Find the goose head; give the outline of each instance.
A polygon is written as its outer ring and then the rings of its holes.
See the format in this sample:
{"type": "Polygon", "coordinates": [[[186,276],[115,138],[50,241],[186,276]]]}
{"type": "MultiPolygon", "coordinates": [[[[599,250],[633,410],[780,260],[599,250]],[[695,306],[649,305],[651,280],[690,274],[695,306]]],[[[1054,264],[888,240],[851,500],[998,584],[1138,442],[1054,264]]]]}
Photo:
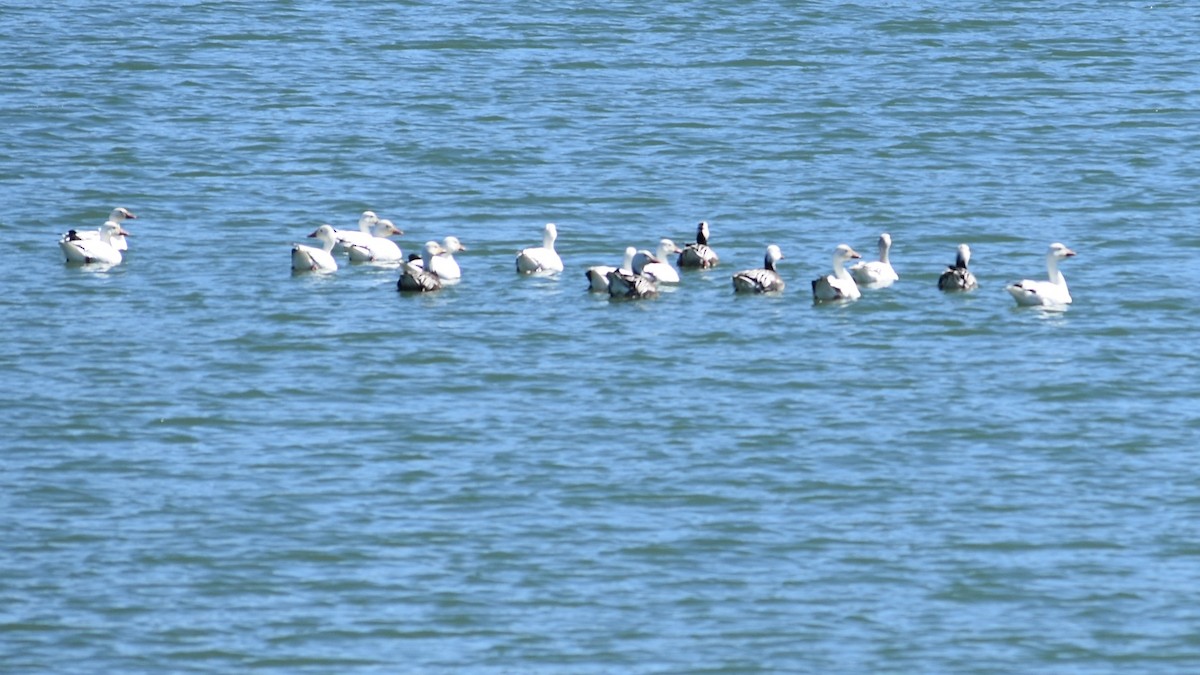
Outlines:
{"type": "Polygon", "coordinates": [[[834,251],[833,261],[834,269],[839,268],[847,261],[851,259],[858,259],[862,256],[847,244],[839,244],[834,251]]]}
{"type": "Polygon", "coordinates": [[[767,247],[764,259],[764,268],[774,271],[777,262],[785,258],[784,257],[779,246],[772,244],[767,247]]]}
{"type": "Polygon", "coordinates": [[[638,250],[635,254],[632,260],[632,271],[636,274],[642,274],[645,266],[651,263],[661,263],[663,259],[647,250],[638,250]]]}
{"type": "Polygon", "coordinates": [[[549,249],[553,249],[557,236],[557,229],[555,223],[548,223],[544,226],[543,235],[543,247],[549,249]]]}
{"type": "Polygon", "coordinates": [[[372,234],[376,237],[384,238],[395,235],[402,235],[405,233],[397,227],[393,222],[387,219],[378,219],[372,227],[372,234]]]}
{"type": "Polygon", "coordinates": [[[681,249],[670,239],[665,238],[660,240],[654,257],[661,260],[666,258],[669,254],[681,252],[681,249]]]}
{"type": "Polygon", "coordinates": [[[129,232],[125,231],[118,223],[111,221],[106,221],[101,228],[101,234],[103,239],[110,243],[111,243],[113,238],[120,236],[132,236],[129,232]]]}
{"type": "Polygon", "coordinates": [[[467,250],[467,248],[461,243],[457,237],[453,236],[447,236],[443,241],[442,245],[446,252],[453,253],[467,250]]]}
{"type": "Polygon", "coordinates": [[[137,216],[124,207],[117,207],[112,210],[108,218],[109,222],[119,223],[127,219],[136,219],[137,216]]]}
{"type": "Polygon", "coordinates": [[[970,248],[965,242],[957,246],[956,263],[954,267],[964,269],[968,267],[971,256],[971,252],[970,248]]]}
{"type": "Polygon", "coordinates": [[[1076,253],[1061,243],[1057,242],[1050,244],[1047,255],[1048,259],[1059,260],[1071,257],[1075,257],[1076,253]]]}
{"type": "Polygon", "coordinates": [[[437,241],[429,240],[424,245],[422,258],[425,265],[425,269],[431,269],[430,262],[434,256],[438,255],[445,252],[445,250],[437,241]]]}
{"type": "Polygon", "coordinates": [[[307,236],[310,238],[316,238],[323,242],[327,249],[331,249],[335,242],[335,232],[333,227],[328,224],[323,224],[307,236]]]}
{"type": "Polygon", "coordinates": [[[700,221],[698,225],[696,239],[698,244],[707,245],[710,234],[709,229],[709,224],[705,221],[700,221]]]}
{"type": "Polygon", "coordinates": [[[378,216],[372,211],[363,211],[360,217],[358,223],[360,230],[364,232],[370,232],[370,230],[379,220],[378,216]]]}
{"type": "Polygon", "coordinates": [[[885,232],[879,236],[878,243],[879,259],[884,262],[888,262],[888,255],[892,243],[892,239],[889,233],[885,232]]]}

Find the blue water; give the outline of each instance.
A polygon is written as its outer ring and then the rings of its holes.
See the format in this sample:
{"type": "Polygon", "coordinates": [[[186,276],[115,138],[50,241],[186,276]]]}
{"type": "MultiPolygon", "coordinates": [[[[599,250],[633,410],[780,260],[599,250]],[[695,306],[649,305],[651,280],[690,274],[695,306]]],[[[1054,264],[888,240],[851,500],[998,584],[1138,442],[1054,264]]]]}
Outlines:
{"type": "Polygon", "coordinates": [[[0,228],[10,252],[0,285],[0,672],[1190,672],[1200,667],[1200,432],[1196,229],[1200,139],[1200,9],[1187,2],[1042,3],[711,3],[315,3],[274,0],[254,3],[6,3],[0,10],[0,228]],[[325,221],[348,229],[367,208],[397,223],[405,252],[453,233],[465,242],[463,283],[428,297],[397,294],[395,269],[346,264],[333,275],[292,274],[288,248],[325,221]],[[647,302],[616,302],[585,291],[585,267],[619,262],[624,246],[691,241],[698,221],[709,220],[722,264],[647,302]],[[842,306],[814,306],[808,287],[843,241],[872,258],[881,231],[892,233],[899,283],[842,306]],[[56,240],[68,228],[95,228],[116,205],[136,212],[127,260],[108,271],[64,265],[56,240]],[[1079,252],[1062,266],[1076,301],[1063,313],[1016,308],[1003,284],[1044,275],[1043,252],[1055,240],[1079,252]],[[730,273],[759,264],[767,243],[781,245],[787,291],[772,297],[734,297],[730,273]],[[560,278],[517,278],[514,251],[538,243],[543,223],[556,222],[566,270],[560,278]],[[934,283],[960,242],[970,242],[979,292],[945,297],[934,283]]]}

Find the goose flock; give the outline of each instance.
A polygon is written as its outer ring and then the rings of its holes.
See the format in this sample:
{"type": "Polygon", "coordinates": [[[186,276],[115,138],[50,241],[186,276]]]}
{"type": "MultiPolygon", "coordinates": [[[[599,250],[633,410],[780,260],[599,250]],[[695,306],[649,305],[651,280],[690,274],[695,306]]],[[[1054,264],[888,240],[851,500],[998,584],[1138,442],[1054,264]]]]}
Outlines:
{"type": "MultiPolygon", "coordinates": [[[[330,273],[338,270],[341,255],[356,263],[399,267],[398,291],[432,293],[461,280],[463,273],[453,255],[468,250],[457,237],[449,236],[440,241],[428,240],[418,253],[405,258],[401,248],[390,237],[405,234],[393,222],[367,210],[360,215],[357,229],[338,229],[325,223],[308,235],[320,245],[292,244],[291,265],[295,272],[330,273]]],[[[586,268],[587,290],[623,299],[653,298],[659,294],[659,286],[680,284],[679,269],[712,269],[721,260],[710,244],[711,231],[707,221],[699,222],[694,241],[681,248],[668,238],[661,239],[654,251],[626,247],[620,266],[597,265],[586,268]],[[675,267],[669,260],[675,255],[675,267]]],[[[867,261],[847,243],[837,245],[832,254],[832,272],[811,281],[812,296],[815,303],[847,302],[861,298],[863,289],[887,289],[900,279],[889,258],[893,240],[886,231],[878,237],[878,260],[867,261]],[[850,260],[860,261],[847,267],[850,260]]],[[[59,244],[68,264],[110,266],[120,264],[129,246],[123,222],[138,218],[125,207],[116,207],[98,229],[72,229],[60,236],[59,244]]],[[[1058,263],[1077,254],[1061,243],[1051,243],[1046,256],[1047,280],[1024,279],[1004,286],[1019,306],[1063,307],[1073,301],[1058,263]]],[[[782,293],[787,285],[776,267],[785,258],[778,244],[767,245],[762,267],[738,271],[731,276],[735,293],[782,293]]],[[[554,222],[543,226],[541,245],[518,250],[514,264],[517,274],[552,276],[564,272],[563,260],[555,248],[558,232],[554,222]]],[[[964,242],[958,245],[954,264],[947,266],[937,279],[937,288],[946,293],[971,292],[979,285],[970,268],[971,248],[964,242]]]]}

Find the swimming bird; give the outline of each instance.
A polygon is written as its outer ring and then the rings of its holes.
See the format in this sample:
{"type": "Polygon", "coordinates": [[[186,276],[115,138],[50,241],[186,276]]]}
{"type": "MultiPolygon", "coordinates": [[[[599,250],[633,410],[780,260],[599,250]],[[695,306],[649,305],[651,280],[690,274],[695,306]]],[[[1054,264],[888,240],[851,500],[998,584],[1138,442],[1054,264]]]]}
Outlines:
{"type": "Polygon", "coordinates": [[[516,268],[518,273],[525,274],[546,274],[563,271],[563,262],[554,247],[557,236],[557,230],[554,223],[546,223],[543,232],[543,246],[527,248],[518,252],[516,260],[516,268]]]}
{"type": "Polygon", "coordinates": [[[359,230],[341,229],[334,229],[335,241],[333,253],[339,255],[347,253],[349,244],[360,244],[368,247],[375,236],[371,230],[379,221],[377,214],[368,210],[361,214],[358,223],[359,230]]]}
{"type": "MultiPolygon", "coordinates": [[[[100,228],[93,230],[70,230],[60,237],[60,242],[70,239],[75,241],[82,240],[101,240],[104,230],[104,223],[100,228]]],[[[105,223],[113,223],[120,225],[126,220],[138,218],[135,214],[123,207],[117,207],[111,211],[105,223]]],[[[124,234],[120,234],[113,237],[112,244],[118,251],[128,251],[128,244],[124,234]]]]}
{"type": "Polygon", "coordinates": [[[767,247],[765,255],[763,268],[742,270],[734,274],[732,278],[735,292],[751,292],[755,293],[780,292],[784,290],[786,284],[776,270],[776,263],[784,258],[778,245],[771,244],[767,247]]]}
{"type": "Polygon", "coordinates": [[[635,271],[634,266],[634,259],[638,251],[632,246],[626,248],[623,263],[621,268],[607,272],[609,296],[613,298],[635,299],[652,297],[657,296],[658,290],[653,280],[635,271]]]}
{"type": "Polygon", "coordinates": [[[978,285],[975,277],[968,267],[972,251],[966,243],[958,245],[955,265],[949,267],[939,276],[937,284],[939,289],[946,292],[969,291],[976,289],[978,285]]]}
{"type": "Polygon", "coordinates": [[[79,237],[74,230],[69,231],[59,242],[60,247],[66,257],[67,263],[116,265],[121,263],[123,258],[122,252],[117,246],[117,237],[131,236],[119,224],[110,220],[105,222],[97,232],[98,237],[92,238],[79,237]]]}
{"type": "Polygon", "coordinates": [[[422,255],[422,264],[418,265],[414,262],[406,262],[403,266],[403,272],[397,283],[397,290],[402,291],[425,292],[439,291],[444,285],[437,274],[431,271],[433,259],[445,251],[438,242],[430,240],[425,243],[422,255]]]}
{"type": "Polygon", "coordinates": [[[704,269],[712,267],[719,263],[719,258],[713,249],[709,247],[709,226],[707,221],[701,221],[697,228],[696,242],[687,245],[680,251],[677,263],[680,268],[700,268],[704,269]]]}
{"type": "Polygon", "coordinates": [[[1076,253],[1061,243],[1055,242],[1050,244],[1046,257],[1048,281],[1042,281],[1026,279],[1006,286],[1006,290],[1012,295],[1019,306],[1053,306],[1070,304],[1072,300],[1064,277],[1058,269],[1058,262],[1077,255],[1076,253]]]}
{"type": "MultiPolygon", "coordinates": [[[[452,253],[468,250],[466,246],[462,244],[458,238],[453,236],[447,236],[442,243],[443,251],[431,258],[432,270],[444,285],[450,285],[458,283],[462,276],[461,269],[452,253]]],[[[424,262],[420,256],[410,254],[409,261],[424,270],[424,262]]]]}
{"type": "MultiPolygon", "coordinates": [[[[395,235],[402,235],[403,231],[396,227],[392,221],[385,219],[379,219],[371,228],[372,237],[364,241],[361,237],[352,237],[353,240],[339,238],[338,242],[347,250],[350,261],[358,263],[370,263],[383,264],[404,262],[403,254],[399,246],[388,237],[395,235]]],[[[351,232],[356,235],[360,233],[351,232]]]]}
{"type": "Polygon", "coordinates": [[[640,265],[634,269],[640,274],[646,276],[656,283],[677,284],[681,281],[678,271],[667,262],[668,256],[674,253],[681,253],[681,249],[671,240],[665,238],[660,240],[655,253],[651,255],[647,252],[639,252],[634,258],[640,258],[640,265]]]}
{"type": "Polygon", "coordinates": [[[889,253],[892,243],[891,235],[885,232],[881,234],[878,240],[879,261],[862,261],[851,266],[848,270],[858,286],[864,288],[884,288],[892,285],[899,278],[889,260],[889,253]]]}
{"type": "Polygon", "coordinates": [[[847,271],[844,265],[847,260],[861,258],[859,254],[846,244],[840,244],[835,250],[833,257],[833,274],[820,277],[812,282],[813,299],[818,302],[825,302],[841,300],[852,300],[861,297],[861,293],[854,279],[847,271]]]}
{"type": "Polygon", "coordinates": [[[326,272],[333,272],[339,268],[336,260],[331,252],[336,242],[335,230],[331,225],[323,224],[307,237],[319,239],[324,244],[321,248],[299,244],[292,244],[292,269],[297,271],[326,272]]]}
{"type": "Polygon", "coordinates": [[[466,251],[467,247],[455,236],[446,236],[442,243],[442,252],[431,259],[432,269],[444,283],[454,283],[461,280],[462,274],[461,269],[453,254],[459,252],[466,251]]]}

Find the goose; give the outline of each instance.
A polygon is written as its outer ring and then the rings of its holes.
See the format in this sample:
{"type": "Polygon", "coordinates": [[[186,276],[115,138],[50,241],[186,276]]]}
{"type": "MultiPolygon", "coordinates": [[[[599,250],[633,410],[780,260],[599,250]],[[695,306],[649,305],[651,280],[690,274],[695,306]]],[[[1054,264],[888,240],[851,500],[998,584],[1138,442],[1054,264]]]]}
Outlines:
{"type": "Polygon", "coordinates": [[[634,264],[634,259],[638,251],[632,246],[626,248],[622,268],[607,272],[609,296],[613,298],[622,298],[633,299],[654,297],[659,293],[653,280],[635,271],[634,264]]]}
{"type": "Polygon", "coordinates": [[[307,237],[319,239],[323,244],[321,248],[293,243],[292,250],[292,269],[297,271],[326,272],[332,272],[338,270],[338,264],[332,253],[336,241],[335,230],[331,225],[323,224],[307,237]]]}
{"type": "Polygon", "coordinates": [[[1006,289],[1020,306],[1059,305],[1069,305],[1072,301],[1064,276],[1058,269],[1058,262],[1076,255],[1076,253],[1061,243],[1055,242],[1050,245],[1046,257],[1048,281],[1040,281],[1027,279],[1008,285],[1006,289]]]}
{"type": "Polygon", "coordinates": [[[751,292],[755,293],[780,292],[784,290],[785,283],[776,270],[776,263],[784,258],[778,245],[771,244],[767,247],[765,255],[763,268],[742,270],[733,275],[732,279],[735,292],[751,292]]]}
{"type": "MultiPolygon", "coordinates": [[[[100,228],[93,230],[70,230],[61,236],[60,241],[71,240],[75,241],[84,240],[101,240],[104,232],[104,224],[100,228]]],[[[111,211],[105,223],[114,223],[118,225],[129,219],[137,219],[136,215],[124,207],[117,207],[111,211]]],[[[124,234],[119,234],[114,237],[112,244],[118,251],[128,251],[128,244],[124,234]]]]}
{"type": "Polygon", "coordinates": [[[647,252],[639,252],[636,257],[641,259],[640,269],[636,272],[646,276],[656,283],[677,284],[681,281],[678,271],[667,262],[669,254],[681,253],[681,250],[671,239],[660,239],[656,252],[652,256],[647,252]]]}
{"type": "Polygon", "coordinates": [[[345,254],[348,250],[348,244],[360,244],[368,247],[375,236],[371,230],[379,221],[378,216],[372,211],[367,210],[361,214],[358,223],[358,231],[345,229],[334,229],[335,241],[333,253],[338,255],[345,254]]]}
{"type": "Polygon", "coordinates": [[[708,246],[709,234],[709,224],[705,221],[701,221],[697,228],[696,242],[687,245],[680,251],[677,263],[680,268],[699,268],[706,269],[719,264],[719,256],[708,246]]]}
{"type": "Polygon", "coordinates": [[[976,278],[968,268],[971,255],[971,251],[966,242],[958,245],[955,265],[949,267],[939,276],[937,284],[939,289],[946,292],[965,291],[971,291],[978,287],[976,278]]]}
{"type": "Polygon", "coordinates": [[[526,248],[518,252],[516,260],[516,269],[519,274],[532,274],[539,273],[546,274],[563,271],[563,262],[553,247],[557,237],[557,230],[554,223],[546,223],[543,232],[543,245],[539,247],[526,248]]]}
{"type": "Polygon", "coordinates": [[[840,244],[835,250],[833,257],[833,274],[824,276],[812,281],[813,299],[818,302],[824,302],[842,300],[852,300],[861,297],[861,293],[854,279],[845,269],[844,264],[847,260],[861,258],[860,254],[845,244],[840,244]]]}
{"type": "Polygon", "coordinates": [[[440,290],[443,284],[438,275],[432,271],[433,259],[445,251],[439,243],[431,240],[425,243],[422,256],[422,265],[417,265],[414,261],[404,263],[403,272],[397,283],[397,290],[402,291],[429,292],[440,290]]]}
{"type": "Polygon", "coordinates": [[[889,260],[889,252],[893,241],[887,232],[880,234],[878,241],[879,261],[864,261],[854,264],[849,269],[850,274],[858,285],[864,288],[884,288],[892,285],[899,278],[889,260]]]}
{"type": "MultiPolygon", "coordinates": [[[[353,237],[349,239],[338,238],[338,242],[348,253],[350,261],[358,263],[399,263],[404,260],[402,251],[398,245],[388,237],[395,235],[402,235],[403,231],[396,227],[392,221],[385,219],[378,219],[371,228],[372,238],[363,241],[361,237],[353,237]]],[[[356,235],[361,233],[351,232],[356,235]]]]}
{"type": "MultiPolygon", "coordinates": [[[[452,253],[469,250],[462,244],[458,238],[453,236],[447,236],[442,243],[443,252],[431,258],[433,271],[445,285],[457,283],[461,280],[461,269],[452,253]]],[[[419,255],[410,254],[409,261],[424,270],[424,262],[419,255]]]]}
{"type": "Polygon", "coordinates": [[[101,227],[96,238],[87,238],[75,236],[75,231],[68,232],[59,242],[60,248],[65,253],[67,263],[116,265],[121,263],[123,258],[121,250],[117,245],[117,237],[131,236],[117,222],[107,221],[101,227]]]}

